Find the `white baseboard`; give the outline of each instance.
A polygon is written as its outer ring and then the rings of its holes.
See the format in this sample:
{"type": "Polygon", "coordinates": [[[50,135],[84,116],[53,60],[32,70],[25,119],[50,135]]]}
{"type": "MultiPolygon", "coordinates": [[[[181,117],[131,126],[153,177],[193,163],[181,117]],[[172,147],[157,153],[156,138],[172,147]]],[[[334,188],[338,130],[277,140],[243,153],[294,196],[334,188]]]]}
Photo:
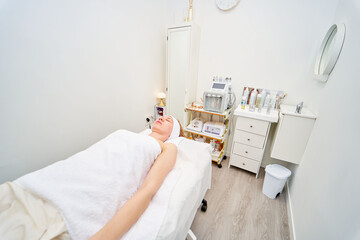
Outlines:
{"type": "Polygon", "coordinates": [[[190,228],[189,230],[185,240],[197,240],[197,238],[193,232],[192,232],[190,228]]]}
{"type": "Polygon", "coordinates": [[[294,224],[292,208],[290,193],[290,191],[289,186],[287,181],[286,185],[287,191],[287,204],[288,222],[290,234],[290,240],[296,240],[295,228],[294,224]]]}

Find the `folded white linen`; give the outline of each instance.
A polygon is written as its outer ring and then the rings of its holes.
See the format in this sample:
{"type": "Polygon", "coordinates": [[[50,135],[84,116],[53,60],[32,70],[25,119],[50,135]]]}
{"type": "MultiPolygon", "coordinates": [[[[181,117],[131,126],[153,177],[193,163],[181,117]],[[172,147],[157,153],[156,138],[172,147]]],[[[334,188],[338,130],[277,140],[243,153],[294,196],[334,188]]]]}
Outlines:
{"type": "MultiPolygon", "coordinates": [[[[16,180],[16,182],[31,191],[52,202],[62,213],[66,226],[72,239],[80,240],[87,239],[103,227],[128,199],[133,195],[144,180],[154,161],[161,152],[160,146],[155,139],[149,136],[138,134],[123,130],[119,130],[111,134],[86,150],[74,155],[66,160],[60,161],[47,167],[26,175],[16,180]]],[[[139,220],[122,239],[155,239],[165,215],[170,194],[177,180],[177,171],[172,171],[168,176],[149,206],[139,220]],[[144,227],[148,221],[153,222],[150,229],[144,227]]]]}

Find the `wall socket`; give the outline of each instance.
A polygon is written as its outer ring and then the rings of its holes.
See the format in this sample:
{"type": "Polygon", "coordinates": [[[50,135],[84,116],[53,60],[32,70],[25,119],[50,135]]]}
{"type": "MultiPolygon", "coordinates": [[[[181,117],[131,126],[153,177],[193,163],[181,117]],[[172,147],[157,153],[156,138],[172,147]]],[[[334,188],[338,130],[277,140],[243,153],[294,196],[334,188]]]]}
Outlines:
{"type": "Polygon", "coordinates": [[[150,130],[152,123],[153,125],[154,120],[154,116],[152,114],[149,114],[145,115],[145,127],[149,128],[150,130]]]}

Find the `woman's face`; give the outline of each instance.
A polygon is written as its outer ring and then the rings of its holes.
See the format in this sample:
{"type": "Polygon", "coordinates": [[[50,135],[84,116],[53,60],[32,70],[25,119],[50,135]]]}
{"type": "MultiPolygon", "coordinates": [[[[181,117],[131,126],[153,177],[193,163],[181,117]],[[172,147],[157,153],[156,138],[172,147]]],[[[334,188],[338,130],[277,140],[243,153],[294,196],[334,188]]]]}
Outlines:
{"type": "Polygon", "coordinates": [[[156,132],[164,136],[168,137],[171,135],[173,127],[173,118],[170,116],[165,116],[158,118],[153,125],[152,130],[154,132],[156,132]]]}

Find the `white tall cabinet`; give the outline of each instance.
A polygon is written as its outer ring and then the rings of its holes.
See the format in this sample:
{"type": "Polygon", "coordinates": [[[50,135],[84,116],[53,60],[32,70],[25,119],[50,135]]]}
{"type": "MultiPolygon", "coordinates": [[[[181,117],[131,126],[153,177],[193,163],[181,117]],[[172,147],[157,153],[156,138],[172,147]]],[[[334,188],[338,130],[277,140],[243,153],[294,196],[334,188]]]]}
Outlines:
{"type": "Polygon", "coordinates": [[[200,36],[200,29],[197,25],[193,24],[188,24],[173,26],[168,28],[167,33],[166,69],[167,113],[168,114],[172,115],[180,121],[183,126],[188,122],[188,113],[184,112],[185,105],[196,100],[196,95],[198,71],[198,60],[200,36]]]}

